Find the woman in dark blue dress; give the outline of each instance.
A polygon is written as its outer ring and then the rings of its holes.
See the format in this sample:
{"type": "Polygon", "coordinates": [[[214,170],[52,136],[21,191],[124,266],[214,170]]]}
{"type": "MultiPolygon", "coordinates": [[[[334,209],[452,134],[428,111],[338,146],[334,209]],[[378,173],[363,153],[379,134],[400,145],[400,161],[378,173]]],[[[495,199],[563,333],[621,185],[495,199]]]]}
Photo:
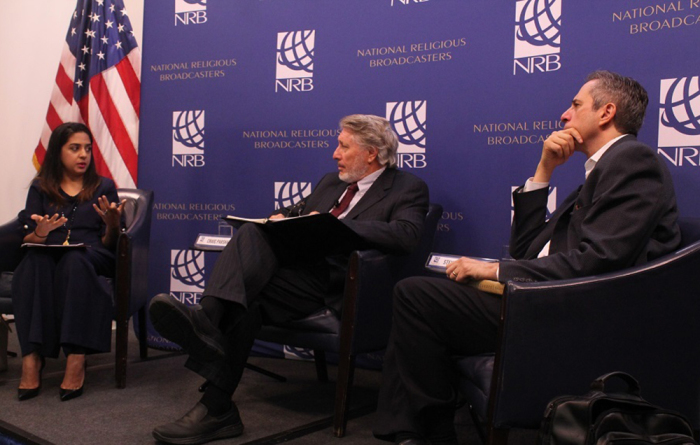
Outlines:
{"type": "Polygon", "coordinates": [[[22,354],[22,375],[18,391],[18,400],[26,400],[38,395],[41,384],[41,373],[45,358],[57,358],[61,348],[67,357],[65,375],[60,387],[60,400],[69,400],[82,394],[85,375],[85,354],[110,351],[113,305],[108,284],[97,276],[113,276],[115,267],[114,250],[119,233],[123,202],[119,202],[114,181],[97,175],[92,158],[92,134],[84,124],[64,123],[52,132],[44,162],[29,189],[25,210],[20,213],[20,218],[27,228],[24,243],[52,246],[84,243],[85,248],[35,246],[26,248],[25,256],[15,271],[12,284],[13,306],[17,331],[22,354]]]}

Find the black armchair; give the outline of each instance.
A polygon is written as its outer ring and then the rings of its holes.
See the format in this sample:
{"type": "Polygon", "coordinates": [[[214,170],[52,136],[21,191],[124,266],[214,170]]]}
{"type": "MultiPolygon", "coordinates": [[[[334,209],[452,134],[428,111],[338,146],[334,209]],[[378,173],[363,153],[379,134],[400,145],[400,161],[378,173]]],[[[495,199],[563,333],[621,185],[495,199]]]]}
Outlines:
{"type": "Polygon", "coordinates": [[[639,380],[646,399],[653,403],[679,412],[687,416],[696,432],[700,426],[700,381],[696,373],[700,366],[700,274],[700,219],[681,219],[682,248],[645,265],[614,273],[577,279],[537,283],[508,283],[503,299],[499,332],[500,339],[495,355],[461,358],[458,363],[462,378],[462,392],[481,419],[488,419],[488,443],[507,443],[510,428],[538,428],[548,401],[558,395],[586,393],[590,382],[600,375],[619,370],[632,374],[639,380]]]}
{"type": "Polygon", "coordinates": [[[392,291],[396,282],[403,278],[424,273],[424,266],[431,249],[437,224],[442,214],[442,205],[430,204],[419,246],[409,255],[401,256],[385,254],[375,250],[356,251],[351,254],[345,283],[342,316],[331,309],[325,309],[304,319],[281,326],[264,326],[258,337],[262,340],[294,346],[313,349],[319,380],[327,380],[325,351],[338,353],[339,357],[333,429],[336,436],[341,438],[345,433],[349,402],[349,394],[352,386],[356,355],[360,353],[382,350],[387,346],[391,326],[392,302],[392,291]]]}
{"type": "MultiPolygon", "coordinates": [[[[147,358],[146,330],[145,325],[146,320],[148,252],[153,201],[153,192],[136,189],[118,189],[119,199],[126,199],[124,210],[126,228],[119,236],[117,243],[115,277],[113,281],[116,325],[115,368],[116,387],[124,388],[126,384],[126,374],[128,343],[128,320],[134,313],[139,312],[139,341],[141,358],[147,358]]],[[[9,290],[11,279],[11,273],[20,262],[22,254],[20,247],[24,234],[23,227],[16,218],[0,227],[0,280],[4,283],[0,288],[0,313],[12,314],[11,296],[9,290]]]]}
{"type": "Polygon", "coordinates": [[[148,253],[150,242],[151,217],[154,199],[153,191],[119,188],[118,192],[119,198],[127,200],[124,209],[126,228],[120,235],[117,242],[116,265],[114,284],[115,317],[116,325],[115,358],[115,372],[116,386],[123,389],[126,385],[126,375],[128,344],[128,324],[131,316],[138,312],[139,327],[138,331],[140,356],[142,360],[147,358],[147,348],[146,307],[148,300],[148,253]]]}

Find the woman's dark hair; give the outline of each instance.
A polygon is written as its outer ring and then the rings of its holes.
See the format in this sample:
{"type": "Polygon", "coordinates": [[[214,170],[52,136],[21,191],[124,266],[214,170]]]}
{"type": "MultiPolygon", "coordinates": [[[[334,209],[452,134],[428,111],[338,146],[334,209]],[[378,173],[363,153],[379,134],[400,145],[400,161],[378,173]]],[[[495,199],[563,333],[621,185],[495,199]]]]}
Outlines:
{"type": "MultiPolygon", "coordinates": [[[[92,145],[93,137],[91,132],[87,126],[81,123],[68,122],[60,125],[53,131],[50,137],[46,154],[37,176],[41,190],[48,195],[51,201],[56,205],[60,205],[64,204],[65,200],[61,194],[61,184],[64,168],[61,159],[61,154],[62,148],[68,141],[73,134],[79,133],[83,133],[87,134],[92,145]]],[[[78,202],[84,202],[91,199],[100,183],[100,178],[97,173],[94,164],[94,160],[91,156],[91,160],[83,177],[83,189],[77,196],[78,202]]]]}

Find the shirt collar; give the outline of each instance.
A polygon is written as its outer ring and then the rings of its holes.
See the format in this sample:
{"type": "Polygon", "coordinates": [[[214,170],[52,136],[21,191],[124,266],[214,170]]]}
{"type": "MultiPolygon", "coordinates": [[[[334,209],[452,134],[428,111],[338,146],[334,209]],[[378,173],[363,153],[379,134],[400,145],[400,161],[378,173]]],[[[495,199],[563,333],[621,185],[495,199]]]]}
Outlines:
{"type": "Polygon", "coordinates": [[[585,177],[587,178],[605,152],[617,141],[623,137],[628,135],[627,134],[623,134],[611,140],[602,147],[586,161],[584,165],[585,169],[585,177]]]}
{"type": "Polygon", "coordinates": [[[383,167],[378,170],[368,175],[357,181],[358,187],[358,191],[363,191],[369,188],[375,181],[384,171],[387,167],[383,167]]]}

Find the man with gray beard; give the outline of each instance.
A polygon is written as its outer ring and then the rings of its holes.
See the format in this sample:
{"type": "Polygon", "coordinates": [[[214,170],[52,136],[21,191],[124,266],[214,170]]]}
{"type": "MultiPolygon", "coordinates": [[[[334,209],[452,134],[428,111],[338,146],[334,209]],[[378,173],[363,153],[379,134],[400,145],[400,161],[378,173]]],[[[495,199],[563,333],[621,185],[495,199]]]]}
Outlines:
{"type": "Polygon", "coordinates": [[[188,307],[166,294],[159,294],[152,300],[149,310],[154,327],[166,338],[181,346],[190,357],[185,366],[208,380],[202,399],[182,419],[153,429],[155,439],[165,443],[196,444],[242,434],[243,426],[237,408],[231,399],[240,379],[260,324],[276,324],[301,319],[325,307],[340,309],[344,279],[350,251],[360,247],[377,249],[383,252],[405,254],[417,247],[428,208],[428,186],[416,176],[395,169],[398,138],[385,118],[369,115],[350,115],[341,120],[337,147],[333,154],[339,171],[325,175],[302,204],[279,210],[269,218],[274,219],[318,213],[332,213],[360,237],[361,244],[341,253],[317,257],[288,248],[282,240],[274,239],[255,224],[247,223],[240,227],[217,260],[199,306],[188,307]]]}

